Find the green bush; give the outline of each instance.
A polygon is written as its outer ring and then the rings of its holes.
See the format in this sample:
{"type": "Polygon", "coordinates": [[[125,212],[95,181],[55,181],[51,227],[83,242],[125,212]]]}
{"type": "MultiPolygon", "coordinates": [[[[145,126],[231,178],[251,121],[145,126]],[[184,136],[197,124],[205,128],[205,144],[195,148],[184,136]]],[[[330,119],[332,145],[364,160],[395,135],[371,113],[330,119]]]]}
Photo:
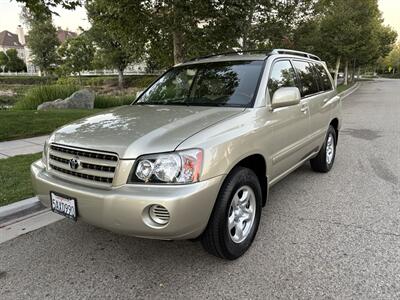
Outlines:
{"type": "Polygon", "coordinates": [[[49,77],[29,76],[1,76],[0,79],[0,84],[13,84],[26,85],[47,84],[51,84],[53,83],[58,79],[54,77],[49,77]]]}
{"type": "MultiPolygon", "coordinates": [[[[110,85],[117,86],[118,84],[118,76],[82,76],[80,81],[78,77],[60,77],[56,83],[62,85],[80,85],[93,87],[97,87],[106,85],[110,85]]],[[[135,87],[141,89],[143,89],[150,85],[158,76],[154,75],[125,75],[124,78],[124,87],[135,87]]]]}
{"type": "Polygon", "coordinates": [[[396,74],[390,73],[392,74],[380,74],[381,77],[385,78],[400,79],[400,73],[394,73],[396,74]]]}
{"type": "Polygon", "coordinates": [[[26,95],[19,101],[15,104],[14,109],[19,110],[33,110],[37,109],[37,106],[45,102],[49,101],[53,101],[57,99],[69,97],[70,95],[79,89],[77,86],[71,85],[40,85],[42,86],[35,87],[27,91],[26,95]]]}
{"type": "Polygon", "coordinates": [[[80,82],[78,77],[59,77],[56,83],[60,85],[73,85],[77,86],[80,85],[80,82]]]}
{"type": "Polygon", "coordinates": [[[135,99],[135,96],[131,95],[118,96],[98,95],[97,95],[95,99],[94,107],[97,108],[107,108],[131,104],[135,99]]]}
{"type": "Polygon", "coordinates": [[[131,87],[136,87],[142,89],[143,89],[149,86],[152,82],[156,80],[158,76],[154,75],[133,75],[131,76],[127,76],[125,79],[125,85],[131,87]]]}

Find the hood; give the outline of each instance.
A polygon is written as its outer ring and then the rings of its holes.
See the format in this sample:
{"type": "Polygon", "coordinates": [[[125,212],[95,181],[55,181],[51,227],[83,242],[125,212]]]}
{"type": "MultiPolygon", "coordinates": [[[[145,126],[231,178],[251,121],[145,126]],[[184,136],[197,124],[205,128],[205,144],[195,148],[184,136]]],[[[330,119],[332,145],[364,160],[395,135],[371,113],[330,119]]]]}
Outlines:
{"type": "Polygon", "coordinates": [[[135,158],[144,154],[172,151],[187,138],[203,129],[243,111],[244,108],[181,106],[138,105],[120,107],[107,112],[82,119],[62,127],[53,134],[51,142],[77,147],[118,153],[121,158],[135,158]]]}

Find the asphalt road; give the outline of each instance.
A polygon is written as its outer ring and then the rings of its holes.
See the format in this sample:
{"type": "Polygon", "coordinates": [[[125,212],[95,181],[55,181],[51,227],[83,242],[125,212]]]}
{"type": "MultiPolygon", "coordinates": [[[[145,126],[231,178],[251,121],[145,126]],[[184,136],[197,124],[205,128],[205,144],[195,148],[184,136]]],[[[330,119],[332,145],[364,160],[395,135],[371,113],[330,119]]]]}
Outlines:
{"type": "Polygon", "coordinates": [[[121,236],[84,224],[63,220],[0,245],[0,299],[89,298],[264,298],[339,298],[379,299],[400,298],[400,81],[387,81],[365,82],[361,88],[344,101],[344,126],[339,139],[338,154],[333,171],[324,175],[313,173],[306,164],[272,189],[269,202],[263,211],[261,225],[255,241],[249,252],[239,260],[231,262],[220,260],[205,253],[199,243],[187,241],[173,242],[145,240],[121,236]]]}

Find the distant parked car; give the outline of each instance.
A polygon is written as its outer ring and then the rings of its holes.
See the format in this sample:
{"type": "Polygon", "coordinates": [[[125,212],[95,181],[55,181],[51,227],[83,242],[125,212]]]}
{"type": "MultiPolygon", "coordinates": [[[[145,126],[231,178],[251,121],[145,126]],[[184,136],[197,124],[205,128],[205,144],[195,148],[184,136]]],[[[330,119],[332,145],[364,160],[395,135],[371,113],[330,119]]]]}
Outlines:
{"type": "Polygon", "coordinates": [[[341,125],[341,103],[325,65],[319,58],[312,54],[288,50],[278,49],[264,54],[240,53],[221,54],[195,59],[171,68],[148,88],[132,105],[118,108],[69,124],[54,132],[45,145],[42,159],[32,164],[31,168],[34,186],[40,200],[55,212],[74,220],[81,220],[122,234],[155,239],[200,239],[205,249],[212,254],[227,259],[235,259],[245,253],[252,243],[258,229],[262,208],[267,200],[269,188],[307,161],[311,162],[312,169],[318,172],[328,172],[334,164],[338,136],[341,125]]]}

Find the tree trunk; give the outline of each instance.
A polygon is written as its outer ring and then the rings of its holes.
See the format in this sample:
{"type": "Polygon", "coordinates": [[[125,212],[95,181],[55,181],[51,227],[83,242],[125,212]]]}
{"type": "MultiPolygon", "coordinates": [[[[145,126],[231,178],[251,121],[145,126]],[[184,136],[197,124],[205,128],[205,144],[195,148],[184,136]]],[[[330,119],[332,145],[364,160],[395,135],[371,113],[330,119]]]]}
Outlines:
{"type": "Polygon", "coordinates": [[[81,74],[82,73],[78,72],[78,76],[80,85],[83,86],[82,81],[81,74]]]}
{"type": "Polygon", "coordinates": [[[344,80],[344,85],[347,86],[348,84],[348,60],[345,61],[345,65],[344,80]]]}
{"type": "Polygon", "coordinates": [[[356,60],[354,58],[353,63],[351,77],[351,82],[353,83],[355,80],[356,64],[356,60]]]}
{"type": "Polygon", "coordinates": [[[119,70],[118,68],[118,85],[121,90],[123,87],[124,80],[123,75],[124,69],[120,68],[119,70]]]}
{"type": "Polygon", "coordinates": [[[358,70],[358,74],[357,78],[360,79],[361,73],[361,68],[359,65],[358,70]]]}
{"type": "Polygon", "coordinates": [[[173,33],[173,45],[174,59],[174,63],[177,64],[183,62],[184,59],[183,54],[183,35],[181,31],[175,30],[173,33]]]}
{"type": "Polygon", "coordinates": [[[336,88],[338,85],[338,75],[340,67],[341,59],[341,58],[339,55],[337,58],[335,70],[334,83],[336,88]]]}

